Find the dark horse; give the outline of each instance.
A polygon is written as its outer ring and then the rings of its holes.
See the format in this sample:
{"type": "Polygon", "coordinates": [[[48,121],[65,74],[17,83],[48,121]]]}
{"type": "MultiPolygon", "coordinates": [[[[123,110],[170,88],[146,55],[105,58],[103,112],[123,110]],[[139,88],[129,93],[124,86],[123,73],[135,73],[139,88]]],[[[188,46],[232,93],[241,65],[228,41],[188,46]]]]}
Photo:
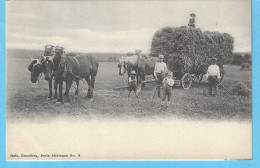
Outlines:
{"type": "Polygon", "coordinates": [[[55,90],[55,96],[53,97],[57,96],[56,89],[57,91],[57,87],[59,87],[59,96],[57,102],[62,102],[64,96],[66,97],[65,103],[70,101],[69,96],[69,91],[71,87],[73,81],[76,81],[77,85],[76,95],[78,92],[78,86],[79,80],[85,78],[88,84],[88,92],[86,98],[90,99],[91,101],[93,98],[93,91],[95,80],[96,74],[97,76],[98,66],[98,62],[94,57],[90,56],[76,56],[74,57],[70,56],[66,56],[62,49],[61,51],[55,51],[55,55],[48,60],[52,61],[52,66],[46,66],[46,71],[51,72],[52,72],[54,79],[55,77],[55,82],[54,86],[55,90]],[[64,95],[62,95],[62,91],[63,81],[65,81],[66,85],[66,90],[64,94],[64,95]]]}
{"type": "MultiPolygon", "coordinates": [[[[44,79],[48,81],[49,87],[49,94],[47,100],[50,100],[52,97],[52,79],[53,81],[52,74],[53,76],[51,69],[53,65],[53,61],[52,61],[50,56],[45,56],[41,55],[40,58],[36,59],[31,58],[31,62],[29,66],[28,65],[28,69],[31,73],[31,81],[32,83],[36,83],[37,82],[39,78],[42,73],[44,74],[44,79]]],[[[57,83],[54,83],[55,94],[54,99],[57,99],[57,83]]]]}
{"type": "Polygon", "coordinates": [[[155,64],[158,62],[158,58],[154,57],[147,58],[143,57],[139,60],[137,67],[138,65],[138,75],[140,79],[140,81],[144,81],[145,80],[145,76],[148,75],[153,75],[154,79],[155,78],[154,73],[155,64]]]}

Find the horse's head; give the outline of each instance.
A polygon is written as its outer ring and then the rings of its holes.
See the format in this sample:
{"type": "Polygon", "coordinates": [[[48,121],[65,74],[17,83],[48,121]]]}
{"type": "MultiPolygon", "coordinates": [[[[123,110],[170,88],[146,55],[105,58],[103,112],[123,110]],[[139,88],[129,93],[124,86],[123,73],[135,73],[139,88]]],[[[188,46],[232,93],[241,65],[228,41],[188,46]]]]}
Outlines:
{"type": "Polygon", "coordinates": [[[131,74],[131,73],[133,69],[133,65],[131,63],[127,62],[125,62],[124,65],[125,73],[126,71],[128,75],[131,74]]]}
{"type": "Polygon", "coordinates": [[[54,60],[55,55],[53,56],[44,56],[42,63],[43,67],[44,77],[45,80],[50,80],[52,77],[53,73],[54,63],[53,58],[54,60]]]}
{"type": "Polygon", "coordinates": [[[124,66],[125,63],[123,58],[125,58],[123,57],[121,58],[119,58],[119,62],[118,66],[119,70],[119,74],[120,76],[124,75],[126,70],[125,69],[125,64],[124,66]]]}
{"type": "Polygon", "coordinates": [[[52,73],[53,71],[53,76],[56,77],[59,72],[61,67],[60,67],[61,65],[60,64],[62,60],[63,55],[65,54],[64,49],[63,47],[56,46],[55,49],[55,54],[52,60],[53,62],[52,73]]]}
{"type": "Polygon", "coordinates": [[[119,72],[120,77],[121,76],[125,74],[126,70],[126,62],[122,62],[118,64],[119,72]]]}
{"type": "Polygon", "coordinates": [[[40,75],[43,71],[42,63],[41,60],[41,56],[39,59],[35,59],[31,58],[31,62],[29,66],[28,65],[28,69],[31,73],[31,81],[32,83],[36,83],[40,75]]]}

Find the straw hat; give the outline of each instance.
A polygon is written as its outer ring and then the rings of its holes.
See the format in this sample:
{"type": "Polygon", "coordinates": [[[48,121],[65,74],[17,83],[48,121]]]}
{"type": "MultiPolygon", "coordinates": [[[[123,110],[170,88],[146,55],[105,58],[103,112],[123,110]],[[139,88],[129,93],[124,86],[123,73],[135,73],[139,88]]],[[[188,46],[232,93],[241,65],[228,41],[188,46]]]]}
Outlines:
{"type": "Polygon", "coordinates": [[[163,59],[165,57],[163,55],[159,55],[159,59],[163,59]]]}
{"type": "Polygon", "coordinates": [[[192,16],[196,17],[197,16],[193,13],[190,14],[191,18],[192,16]]]}

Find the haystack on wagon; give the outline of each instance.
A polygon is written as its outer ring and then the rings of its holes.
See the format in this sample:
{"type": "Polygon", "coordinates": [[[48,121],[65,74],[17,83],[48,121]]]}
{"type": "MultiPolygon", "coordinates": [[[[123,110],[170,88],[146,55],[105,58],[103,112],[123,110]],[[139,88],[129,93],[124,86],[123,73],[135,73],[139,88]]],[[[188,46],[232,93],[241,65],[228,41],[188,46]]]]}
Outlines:
{"type": "Polygon", "coordinates": [[[219,65],[221,73],[221,80],[224,76],[224,72],[223,65],[231,62],[233,54],[233,44],[234,40],[233,37],[226,33],[212,32],[207,31],[203,32],[198,28],[191,28],[185,26],[176,28],[170,27],[163,28],[155,33],[152,40],[151,51],[150,55],[156,57],[160,54],[163,54],[168,67],[173,73],[175,79],[175,83],[181,85],[183,89],[189,89],[193,82],[200,82],[205,74],[212,58],[217,58],[217,64],[219,65]]]}

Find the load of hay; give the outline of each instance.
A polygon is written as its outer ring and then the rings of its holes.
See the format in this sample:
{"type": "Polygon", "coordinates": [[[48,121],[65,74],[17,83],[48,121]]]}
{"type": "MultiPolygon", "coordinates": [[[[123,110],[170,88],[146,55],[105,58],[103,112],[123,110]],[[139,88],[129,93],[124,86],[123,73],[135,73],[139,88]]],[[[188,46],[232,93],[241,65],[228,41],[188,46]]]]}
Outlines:
{"type": "Polygon", "coordinates": [[[230,35],[226,33],[212,32],[207,31],[203,32],[198,28],[191,28],[184,26],[179,28],[167,27],[163,28],[155,33],[152,42],[150,55],[156,57],[160,54],[163,54],[165,57],[165,61],[168,65],[170,70],[175,71],[187,72],[191,73],[200,74],[206,74],[205,69],[209,64],[212,57],[218,58],[218,64],[224,65],[232,60],[233,52],[233,45],[234,39],[230,35]]]}
{"type": "Polygon", "coordinates": [[[252,93],[251,92],[247,86],[242,82],[238,83],[238,84],[234,86],[232,90],[233,94],[243,96],[248,96],[252,93]]]}

